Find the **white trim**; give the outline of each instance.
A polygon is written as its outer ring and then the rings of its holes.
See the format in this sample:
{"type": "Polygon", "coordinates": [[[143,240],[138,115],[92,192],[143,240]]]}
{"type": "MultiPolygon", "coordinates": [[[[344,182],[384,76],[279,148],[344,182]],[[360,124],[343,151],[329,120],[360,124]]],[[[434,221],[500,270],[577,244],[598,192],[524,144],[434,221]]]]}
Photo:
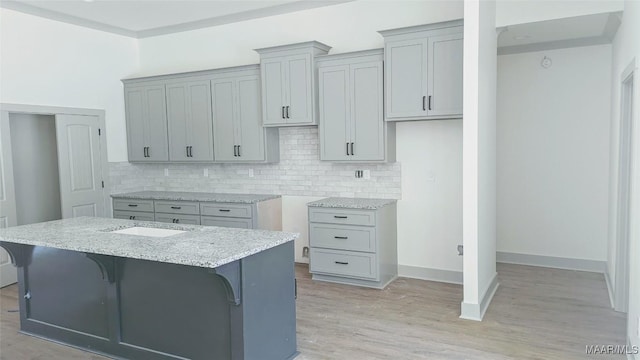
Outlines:
{"type": "Polygon", "coordinates": [[[573,39],[561,40],[538,43],[498,47],[498,56],[531,52],[552,50],[578,47],[582,47],[600,45],[609,44],[612,42],[608,37],[604,36],[597,36],[573,39]]]}
{"type": "Polygon", "coordinates": [[[496,252],[496,261],[500,263],[505,263],[523,265],[545,267],[572,270],[584,271],[602,273],[606,272],[607,265],[606,261],[583,259],[568,258],[538,255],[503,252],[496,252]]]}
{"type": "Polygon", "coordinates": [[[18,1],[8,0],[0,1],[0,7],[36,16],[96,30],[134,38],[143,38],[170,34],[217,26],[231,23],[278,15],[351,2],[355,0],[328,0],[306,1],[298,1],[241,12],[194,21],[148,29],[137,31],[124,28],[55,11],[42,8],[18,1]]]}
{"type": "Polygon", "coordinates": [[[605,271],[604,275],[609,297],[610,303],[612,310],[615,306],[615,298],[614,294],[613,285],[611,281],[609,271],[605,271]]]}
{"type": "Polygon", "coordinates": [[[499,286],[498,278],[497,277],[497,273],[495,273],[487,288],[486,288],[479,304],[461,302],[461,313],[460,318],[468,320],[481,321],[483,318],[499,286]]]}
{"type": "Polygon", "coordinates": [[[430,268],[405,265],[398,265],[398,276],[401,277],[417,279],[421,280],[432,281],[455,284],[462,285],[463,281],[463,275],[462,271],[455,271],[430,268]]]}

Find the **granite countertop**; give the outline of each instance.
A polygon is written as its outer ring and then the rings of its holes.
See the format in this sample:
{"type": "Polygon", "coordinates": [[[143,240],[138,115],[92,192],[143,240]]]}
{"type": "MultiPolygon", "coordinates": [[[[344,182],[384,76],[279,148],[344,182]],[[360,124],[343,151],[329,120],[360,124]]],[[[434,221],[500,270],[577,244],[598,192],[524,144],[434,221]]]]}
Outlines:
{"type": "Polygon", "coordinates": [[[280,195],[252,194],[215,193],[197,192],[183,192],[161,191],[142,191],[138,192],[124,193],[110,195],[113,198],[137,199],[148,200],[159,200],[182,201],[220,202],[229,203],[239,203],[250,204],[273,199],[280,198],[280,195]]]}
{"type": "Polygon", "coordinates": [[[311,207],[341,208],[375,210],[390,204],[396,203],[398,201],[394,199],[381,199],[359,198],[351,198],[331,197],[308,203],[307,205],[311,207]]]}
{"type": "Polygon", "coordinates": [[[0,241],[106,255],[208,268],[215,268],[294,240],[298,237],[296,233],[189,225],[136,221],[91,217],[74,218],[0,229],[0,241]],[[187,232],[165,237],[152,237],[111,233],[110,231],[129,228],[134,226],[181,230],[187,232]]]}

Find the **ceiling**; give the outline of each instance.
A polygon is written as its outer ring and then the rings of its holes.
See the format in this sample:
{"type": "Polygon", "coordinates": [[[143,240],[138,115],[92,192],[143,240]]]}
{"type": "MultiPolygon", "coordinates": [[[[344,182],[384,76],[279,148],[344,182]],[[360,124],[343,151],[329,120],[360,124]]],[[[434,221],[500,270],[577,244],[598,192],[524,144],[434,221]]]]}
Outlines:
{"type": "Polygon", "coordinates": [[[160,35],[274,15],[347,2],[342,0],[182,0],[26,0],[1,0],[0,4],[2,7],[52,19],[138,38],[160,35]]]}
{"type": "Polygon", "coordinates": [[[542,50],[609,43],[611,42],[621,22],[621,13],[602,13],[597,14],[514,25],[502,28],[498,40],[498,54],[521,53],[519,52],[542,50]]]}

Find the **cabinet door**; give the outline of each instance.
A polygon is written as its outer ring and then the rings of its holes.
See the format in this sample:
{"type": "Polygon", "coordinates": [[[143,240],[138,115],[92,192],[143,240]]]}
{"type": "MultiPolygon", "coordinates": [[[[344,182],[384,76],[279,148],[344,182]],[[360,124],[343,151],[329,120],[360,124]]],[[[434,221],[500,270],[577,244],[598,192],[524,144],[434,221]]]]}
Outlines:
{"type": "Polygon", "coordinates": [[[234,106],[235,80],[232,78],[214,80],[211,82],[214,132],[214,143],[215,157],[216,161],[237,161],[237,156],[234,147],[238,144],[235,133],[234,124],[234,106]]]}
{"type": "Polygon", "coordinates": [[[285,110],[286,124],[314,124],[313,109],[313,93],[312,89],[313,83],[313,72],[311,66],[311,55],[305,53],[304,55],[288,56],[286,59],[286,77],[287,81],[286,92],[286,100],[285,105],[289,107],[285,110]]]}
{"type": "Polygon", "coordinates": [[[351,138],[350,131],[349,74],[349,65],[342,65],[340,66],[334,66],[320,67],[318,71],[319,81],[319,115],[320,159],[334,161],[349,160],[349,143],[351,138]]]}
{"type": "Polygon", "coordinates": [[[146,123],[144,129],[146,134],[147,148],[147,157],[145,161],[169,161],[168,146],[165,89],[164,85],[159,86],[150,86],[145,88],[146,102],[145,100],[146,116],[146,123]]]}
{"type": "Polygon", "coordinates": [[[385,154],[385,140],[383,112],[383,66],[382,61],[368,63],[354,64],[350,66],[350,74],[351,122],[351,141],[353,145],[350,158],[354,160],[370,161],[375,160],[384,160],[385,154]]]}
{"type": "Polygon", "coordinates": [[[125,88],[125,95],[126,118],[127,128],[128,152],[128,161],[143,161],[147,160],[145,154],[146,143],[145,138],[145,112],[146,97],[144,88],[125,88]]]}
{"type": "Polygon", "coordinates": [[[463,33],[431,37],[428,41],[428,116],[449,116],[462,115],[463,85],[463,33]]]}
{"type": "Polygon", "coordinates": [[[213,140],[211,114],[211,106],[210,85],[208,81],[193,82],[167,85],[167,106],[170,140],[170,160],[175,161],[213,161],[213,140]]]}
{"type": "Polygon", "coordinates": [[[237,79],[237,109],[236,126],[239,146],[238,151],[238,159],[242,161],[261,161],[265,159],[264,130],[261,123],[260,84],[258,76],[245,76],[237,79]]]}
{"type": "Polygon", "coordinates": [[[285,99],[285,64],[280,58],[263,60],[261,68],[262,84],[262,95],[263,121],[264,125],[276,125],[286,123],[284,111],[285,99]]]}
{"type": "Polygon", "coordinates": [[[385,57],[387,68],[387,105],[386,109],[387,118],[392,119],[411,117],[420,117],[426,115],[425,99],[427,86],[426,81],[427,76],[426,61],[426,41],[421,39],[416,40],[394,41],[386,43],[385,53],[385,57]]]}
{"type": "Polygon", "coordinates": [[[189,156],[188,160],[193,161],[211,161],[214,159],[213,154],[213,142],[210,81],[200,81],[189,83],[188,102],[189,109],[188,136],[189,156]]]}

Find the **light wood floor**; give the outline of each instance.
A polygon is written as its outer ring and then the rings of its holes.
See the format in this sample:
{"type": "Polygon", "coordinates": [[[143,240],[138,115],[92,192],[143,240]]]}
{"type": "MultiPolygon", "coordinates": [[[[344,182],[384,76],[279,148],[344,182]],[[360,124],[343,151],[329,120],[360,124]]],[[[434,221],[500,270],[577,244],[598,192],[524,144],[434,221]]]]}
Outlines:
{"type": "MultiPolygon", "coordinates": [[[[624,344],[625,316],[610,309],[606,286],[602,274],[503,264],[498,264],[500,286],[482,323],[458,319],[462,297],[462,286],[400,278],[381,291],[312,281],[305,265],[297,265],[298,290],[297,311],[298,345],[301,354],[297,359],[567,359],[585,359],[585,344],[624,344]]],[[[106,359],[82,351],[17,333],[19,325],[18,313],[8,311],[17,309],[17,287],[13,285],[0,290],[0,360],[45,360],[106,359]]],[[[614,357],[601,357],[608,359],[619,359],[614,357]]]]}

